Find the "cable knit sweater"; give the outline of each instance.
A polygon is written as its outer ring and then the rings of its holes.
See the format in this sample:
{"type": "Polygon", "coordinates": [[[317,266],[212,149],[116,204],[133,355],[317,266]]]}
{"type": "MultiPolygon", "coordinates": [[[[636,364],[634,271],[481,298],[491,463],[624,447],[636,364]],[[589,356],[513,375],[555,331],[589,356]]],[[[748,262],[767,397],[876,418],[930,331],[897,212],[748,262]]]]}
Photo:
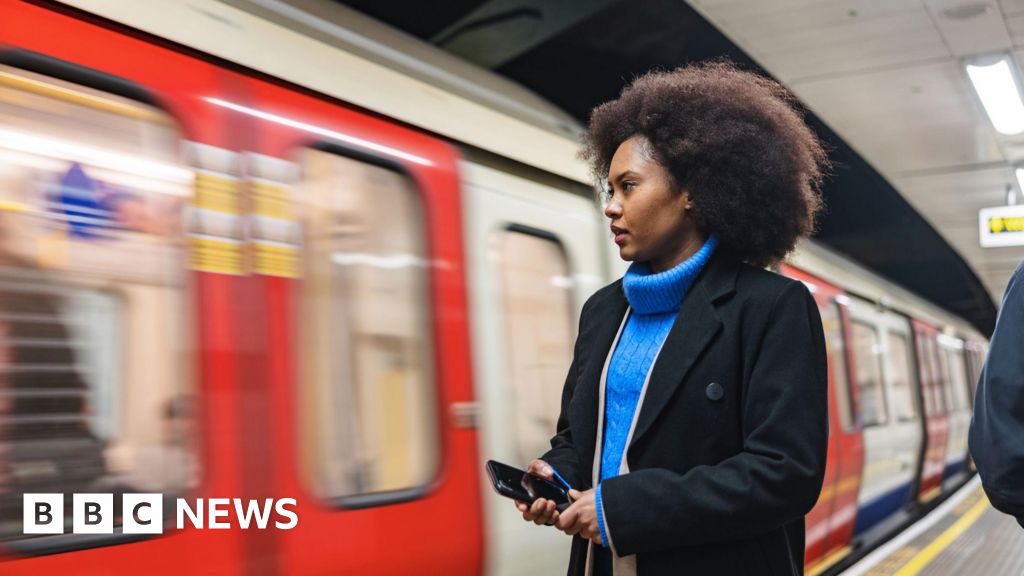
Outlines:
{"type": "MultiPolygon", "coordinates": [[[[685,261],[671,269],[653,274],[645,263],[632,263],[623,279],[623,288],[630,307],[630,314],[611,359],[607,374],[602,454],[600,472],[601,481],[618,475],[629,432],[646,377],[665,339],[673,325],[682,302],[693,282],[714,251],[718,240],[711,235],[701,249],[685,261]]],[[[602,540],[607,547],[608,541],[601,502],[601,483],[596,488],[596,503],[602,540]]]]}

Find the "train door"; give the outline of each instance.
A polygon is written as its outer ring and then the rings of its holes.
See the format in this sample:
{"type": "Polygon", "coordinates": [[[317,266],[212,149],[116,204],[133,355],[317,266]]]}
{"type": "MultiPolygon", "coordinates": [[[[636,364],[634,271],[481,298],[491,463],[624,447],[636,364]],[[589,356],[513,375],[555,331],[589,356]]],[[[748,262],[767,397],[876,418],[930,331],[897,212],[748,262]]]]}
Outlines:
{"type": "Polygon", "coordinates": [[[969,396],[969,388],[964,360],[964,342],[960,339],[940,333],[937,338],[939,351],[939,361],[949,408],[949,432],[946,449],[945,469],[943,475],[944,480],[953,477],[965,469],[968,452],[968,434],[972,414],[969,396]]]}
{"type": "MultiPolygon", "coordinates": [[[[467,161],[462,164],[465,204],[467,208],[466,232],[472,293],[475,372],[481,406],[482,457],[524,467],[548,449],[559,412],[561,393],[571,359],[580,309],[587,297],[602,285],[601,217],[590,200],[553,187],[467,161]]],[[[524,522],[512,503],[485,485],[483,498],[487,521],[487,573],[503,575],[553,574],[565,571],[568,555],[568,538],[556,530],[524,522]]]]}
{"type": "Polygon", "coordinates": [[[966,348],[969,354],[970,390],[970,397],[972,408],[973,409],[976,392],[983,370],[985,361],[986,343],[980,340],[971,340],[966,343],[966,348]]]}
{"type": "Polygon", "coordinates": [[[906,319],[894,314],[881,312],[867,302],[853,298],[850,305],[852,346],[854,354],[858,409],[864,436],[864,470],[858,499],[859,509],[856,530],[858,535],[892,516],[910,501],[916,474],[922,433],[916,408],[915,383],[906,367],[909,363],[909,330],[906,319]]]}
{"type": "Polygon", "coordinates": [[[273,496],[297,498],[298,526],[266,535],[258,544],[273,551],[279,573],[296,574],[479,574],[482,560],[480,480],[483,467],[477,452],[470,365],[459,193],[455,150],[443,142],[385,121],[266,82],[242,78],[245,100],[209,102],[254,126],[245,168],[250,263],[266,320],[252,328],[263,334],[267,357],[258,374],[267,384],[263,410],[269,419],[251,424],[264,429],[265,444],[251,446],[250,472],[267,472],[273,496]]]}
{"type": "Polygon", "coordinates": [[[919,502],[926,503],[940,495],[949,425],[946,404],[936,353],[936,329],[922,321],[912,320],[915,336],[915,346],[921,384],[922,404],[925,414],[925,447],[919,475],[920,480],[917,498],[919,502]]]}
{"type": "Polygon", "coordinates": [[[796,268],[784,266],[783,271],[786,275],[804,281],[813,294],[821,315],[828,357],[829,375],[829,435],[828,458],[822,490],[818,501],[806,520],[806,543],[805,562],[809,576],[820,574],[849,554],[857,508],[857,499],[863,456],[862,438],[853,416],[854,399],[852,395],[847,358],[845,310],[847,299],[839,289],[796,268]]]}
{"type": "Polygon", "coordinates": [[[913,345],[913,334],[909,318],[887,310],[882,317],[884,340],[884,354],[885,358],[884,371],[887,390],[890,400],[890,406],[893,419],[899,426],[904,444],[913,446],[915,450],[913,459],[909,463],[911,475],[911,494],[917,494],[919,478],[917,474],[923,454],[925,424],[921,406],[922,398],[915,351],[913,345]]]}
{"type": "MultiPolygon", "coordinates": [[[[0,172],[3,213],[2,325],[5,336],[0,419],[3,446],[0,477],[5,509],[25,491],[64,493],[66,534],[27,537],[8,523],[0,536],[4,574],[147,572],[152,574],[237,573],[240,537],[232,531],[173,530],[175,497],[197,498],[237,492],[236,314],[230,300],[239,287],[237,270],[227,261],[214,271],[198,258],[197,244],[235,246],[232,223],[237,214],[204,206],[213,189],[232,190],[234,154],[229,151],[223,114],[199,105],[199,96],[223,93],[216,67],[32,3],[8,3],[0,25],[0,172]],[[164,535],[134,536],[122,534],[120,502],[123,493],[162,492],[166,525],[164,535]],[[75,492],[112,494],[113,534],[70,534],[71,494],[75,492]],[[213,220],[219,234],[203,235],[193,224],[213,220]]],[[[3,512],[4,519],[22,517],[3,512]]]]}

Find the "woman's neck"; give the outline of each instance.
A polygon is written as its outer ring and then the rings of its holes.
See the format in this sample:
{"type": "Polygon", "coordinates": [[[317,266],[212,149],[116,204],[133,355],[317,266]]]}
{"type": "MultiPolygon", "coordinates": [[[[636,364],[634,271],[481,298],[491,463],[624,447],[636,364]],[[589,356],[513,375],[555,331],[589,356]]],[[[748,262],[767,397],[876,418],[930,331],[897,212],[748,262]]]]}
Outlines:
{"type": "Polygon", "coordinates": [[[710,236],[701,248],[684,261],[670,269],[660,272],[653,272],[646,263],[634,262],[625,273],[623,280],[623,287],[626,297],[634,312],[642,315],[671,312],[678,310],[690,287],[713,254],[717,245],[717,241],[714,236],[710,236]]]}
{"type": "Polygon", "coordinates": [[[692,257],[705,243],[707,239],[704,235],[696,231],[692,231],[678,244],[676,249],[662,257],[656,257],[651,259],[648,263],[648,267],[652,273],[657,273],[671,269],[692,257]]]}

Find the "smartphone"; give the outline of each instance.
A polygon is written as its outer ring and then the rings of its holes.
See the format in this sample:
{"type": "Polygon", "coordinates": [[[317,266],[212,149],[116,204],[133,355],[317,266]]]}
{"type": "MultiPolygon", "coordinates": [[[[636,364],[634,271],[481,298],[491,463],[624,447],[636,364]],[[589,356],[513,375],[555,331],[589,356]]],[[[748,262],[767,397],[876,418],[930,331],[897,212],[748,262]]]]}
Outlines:
{"type": "Polygon", "coordinates": [[[501,495],[529,504],[540,498],[548,499],[556,502],[556,510],[563,511],[571,504],[566,488],[540,477],[532,475],[522,470],[490,459],[486,464],[486,468],[494,489],[501,495]]]}

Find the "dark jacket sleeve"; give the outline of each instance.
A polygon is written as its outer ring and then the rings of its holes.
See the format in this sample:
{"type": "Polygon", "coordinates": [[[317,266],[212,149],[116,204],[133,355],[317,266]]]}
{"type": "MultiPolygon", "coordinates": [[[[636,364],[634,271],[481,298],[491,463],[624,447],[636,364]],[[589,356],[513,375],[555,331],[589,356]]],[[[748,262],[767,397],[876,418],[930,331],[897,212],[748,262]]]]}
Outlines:
{"type": "Polygon", "coordinates": [[[602,482],[603,504],[608,529],[617,553],[623,555],[747,538],[777,529],[804,516],[816,503],[822,484],[826,461],[828,427],[827,396],[827,363],[822,325],[816,303],[801,282],[788,283],[775,298],[763,336],[749,345],[759,346],[750,373],[741,416],[744,444],[741,452],[714,465],[698,466],[682,474],[659,468],[640,469],[602,482]]]}
{"type": "Polygon", "coordinates": [[[592,299],[584,304],[580,317],[580,323],[571,363],[562,392],[560,413],[556,426],[556,433],[551,440],[551,449],[539,458],[551,465],[573,488],[579,488],[590,484],[589,475],[584,475],[580,467],[578,455],[572,436],[569,419],[569,409],[575,389],[578,374],[580,338],[579,334],[582,329],[584,320],[592,299]]]}
{"type": "Polygon", "coordinates": [[[975,409],[970,429],[969,446],[987,496],[994,507],[1017,518],[1024,527],[1024,413],[1024,263],[1014,273],[1006,290],[991,341],[987,360],[976,390],[975,409]]]}

